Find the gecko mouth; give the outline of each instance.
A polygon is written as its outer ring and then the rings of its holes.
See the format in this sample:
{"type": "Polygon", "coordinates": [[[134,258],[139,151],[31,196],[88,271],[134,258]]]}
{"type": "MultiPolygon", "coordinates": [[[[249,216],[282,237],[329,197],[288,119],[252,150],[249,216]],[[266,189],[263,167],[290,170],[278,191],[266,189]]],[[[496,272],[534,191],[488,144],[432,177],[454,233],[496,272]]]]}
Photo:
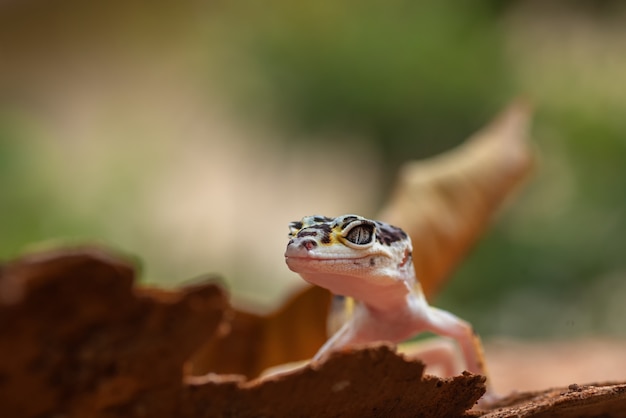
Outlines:
{"type": "Polygon", "coordinates": [[[292,259],[290,260],[305,261],[317,261],[321,262],[328,261],[330,262],[335,261],[341,261],[360,260],[368,258],[374,255],[370,255],[359,257],[334,257],[330,258],[318,257],[312,257],[294,256],[290,256],[284,255],[286,260],[292,259]]]}
{"type": "Polygon", "coordinates": [[[313,264],[323,265],[324,264],[357,264],[362,266],[365,263],[372,267],[380,264],[381,261],[386,258],[383,254],[368,254],[368,255],[357,257],[330,257],[300,256],[295,256],[285,255],[285,260],[288,264],[292,263],[313,264]]]}
{"type": "Polygon", "coordinates": [[[323,270],[329,272],[355,268],[359,270],[367,269],[378,268],[385,264],[383,260],[384,256],[376,254],[369,254],[369,255],[358,257],[336,257],[328,258],[305,256],[285,256],[285,260],[290,269],[297,272],[303,272],[312,269],[311,271],[319,271],[323,270]],[[336,268],[332,266],[337,266],[336,268]]]}

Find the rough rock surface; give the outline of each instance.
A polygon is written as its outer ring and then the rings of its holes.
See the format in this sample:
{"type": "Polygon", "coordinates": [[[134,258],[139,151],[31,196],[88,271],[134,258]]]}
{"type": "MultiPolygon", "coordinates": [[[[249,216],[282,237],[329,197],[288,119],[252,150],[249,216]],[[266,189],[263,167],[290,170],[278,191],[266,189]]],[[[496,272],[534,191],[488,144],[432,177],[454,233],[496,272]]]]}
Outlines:
{"type": "Polygon", "coordinates": [[[133,288],[133,270],[128,263],[97,249],[83,249],[30,256],[5,265],[0,276],[0,417],[29,417],[58,415],[76,417],[103,416],[172,416],[179,408],[182,391],[183,363],[201,343],[215,332],[228,306],[225,294],[216,286],[210,284],[173,292],[133,288]]]}
{"type": "Polygon", "coordinates": [[[485,411],[477,415],[486,418],[520,417],[518,418],[535,417],[575,418],[580,417],[626,417],[626,384],[603,383],[583,386],[573,384],[566,388],[550,389],[541,392],[512,394],[490,407],[491,411],[485,411]]]}
{"type": "Polygon", "coordinates": [[[462,416],[466,410],[472,407],[485,391],[484,377],[467,374],[448,379],[440,379],[422,375],[424,367],[421,362],[404,360],[390,348],[383,345],[333,354],[325,363],[305,367],[289,374],[250,381],[237,381],[212,383],[210,379],[194,379],[197,383],[189,386],[186,405],[194,409],[185,411],[187,417],[240,416],[286,417],[294,416],[347,417],[379,417],[462,416]]]}

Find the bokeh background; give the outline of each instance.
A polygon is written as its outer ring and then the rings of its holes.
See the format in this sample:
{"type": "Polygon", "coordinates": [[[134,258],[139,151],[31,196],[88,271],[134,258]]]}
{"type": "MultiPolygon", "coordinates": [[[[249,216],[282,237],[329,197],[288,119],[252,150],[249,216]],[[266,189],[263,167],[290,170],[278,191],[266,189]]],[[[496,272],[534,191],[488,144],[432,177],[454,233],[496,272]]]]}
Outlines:
{"type": "Polygon", "coordinates": [[[522,94],[535,104],[534,143],[540,155],[539,169],[514,202],[508,205],[435,302],[473,322],[481,334],[520,337],[562,337],[586,335],[626,336],[626,100],[626,6],[618,1],[564,1],[344,0],[329,2],[255,1],[152,1],[5,0],[0,3],[0,257],[5,260],[42,245],[96,241],[135,255],[142,261],[142,281],[170,286],[205,273],[218,273],[231,289],[236,303],[258,310],[272,309],[302,282],[286,268],[283,257],[288,222],[312,214],[338,215],[349,211],[373,217],[388,195],[398,168],[404,161],[426,158],[457,145],[482,126],[512,99],[522,94]]]}

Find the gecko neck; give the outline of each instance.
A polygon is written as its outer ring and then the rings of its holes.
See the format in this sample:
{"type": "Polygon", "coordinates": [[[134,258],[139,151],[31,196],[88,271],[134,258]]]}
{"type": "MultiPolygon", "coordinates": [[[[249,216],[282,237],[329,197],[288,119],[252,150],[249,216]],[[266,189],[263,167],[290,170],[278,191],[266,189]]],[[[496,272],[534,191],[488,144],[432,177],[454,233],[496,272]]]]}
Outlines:
{"type": "Polygon", "coordinates": [[[399,269],[387,276],[379,277],[378,280],[365,280],[356,277],[349,291],[344,295],[355,299],[371,311],[383,314],[391,312],[396,312],[404,307],[409,307],[414,300],[421,300],[423,297],[419,283],[416,283],[415,274],[411,263],[403,269],[399,269]]]}
{"type": "Polygon", "coordinates": [[[420,293],[414,291],[415,284],[401,281],[384,288],[380,288],[359,297],[352,296],[369,310],[373,312],[383,313],[390,312],[398,312],[403,307],[409,307],[414,301],[414,299],[420,299],[420,293]]]}
{"type": "Polygon", "coordinates": [[[424,295],[419,291],[421,288],[417,282],[412,261],[411,259],[406,265],[401,266],[392,272],[388,272],[385,282],[387,283],[385,287],[373,289],[369,292],[366,298],[356,299],[361,301],[369,310],[382,313],[389,312],[396,312],[404,307],[411,305],[411,300],[424,295]]]}

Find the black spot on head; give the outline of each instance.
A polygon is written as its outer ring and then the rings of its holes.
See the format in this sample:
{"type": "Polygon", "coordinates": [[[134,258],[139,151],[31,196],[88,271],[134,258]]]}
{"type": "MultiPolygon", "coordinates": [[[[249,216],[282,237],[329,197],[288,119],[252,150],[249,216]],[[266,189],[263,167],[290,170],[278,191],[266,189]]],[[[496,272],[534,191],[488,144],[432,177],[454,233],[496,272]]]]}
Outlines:
{"type": "Polygon", "coordinates": [[[320,224],[318,225],[313,225],[307,228],[308,229],[315,229],[319,231],[322,235],[322,237],[319,241],[323,244],[330,244],[331,238],[330,240],[330,235],[332,231],[332,228],[327,224],[320,224]]]}
{"type": "Polygon", "coordinates": [[[331,218],[323,216],[314,216],[313,219],[314,222],[322,223],[323,222],[329,222],[333,220],[333,218],[331,218]]]}
{"type": "Polygon", "coordinates": [[[323,231],[324,232],[330,233],[332,229],[330,225],[326,224],[316,224],[318,225],[313,225],[305,229],[318,229],[323,231]]]}
{"type": "Polygon", "coordinates": [[[375,266],[376,262],[374,257],[372,257],[369,262],[370,266],[375,266]]]}
{"type": "Polygon", "coordinates": [[[331,226],[327,224],[320,224],[318,225],[314,225],[309,228],[313,229],[317,229],[321,231],[322,237],[319,241],[324,244],[328,244],[331,242],[331,238],[330,238],[332,230],[331,226]]]}
{"type": "Polygon", "coordinates": [[[316,231],[312,231],[308,229],[304,229],[306,230],[301,230],[297,235],[298,238],[309,236],[317,236],[318,233],[316,231]]]}
{"type": "Polygon", "coordinates": [[[320,242],[324,244],[329,244],[331,241],[330,235],[331,237],[332,228],[327,224],[318,224],[307,227],[298,232],[297,237],[313,236],[317,237],[321,236],[320,242]]]}
{"type": "Polygon", "coordinates": [[[357,220],[358,218],[355,216],[347,216],[349,217],[345,217],[342,222],[341,227],[343,229],[351,223],[357,220]]]}
{"type": "Polygon", "coordinates": [[[386,245],[390,245],[391,243],[406,239],[408,235],[401,229],[390,225],[378,223],[378,230],[376,236],[376,240],[380,243],[386,245]]]}
{"type": "Polygon", "coordinates": [[[303,225],[304,224],[300,221],[294,221],[296,222],[291,222],[289,226],[290,228],[298,230],[302,229],[303,225]]]}

